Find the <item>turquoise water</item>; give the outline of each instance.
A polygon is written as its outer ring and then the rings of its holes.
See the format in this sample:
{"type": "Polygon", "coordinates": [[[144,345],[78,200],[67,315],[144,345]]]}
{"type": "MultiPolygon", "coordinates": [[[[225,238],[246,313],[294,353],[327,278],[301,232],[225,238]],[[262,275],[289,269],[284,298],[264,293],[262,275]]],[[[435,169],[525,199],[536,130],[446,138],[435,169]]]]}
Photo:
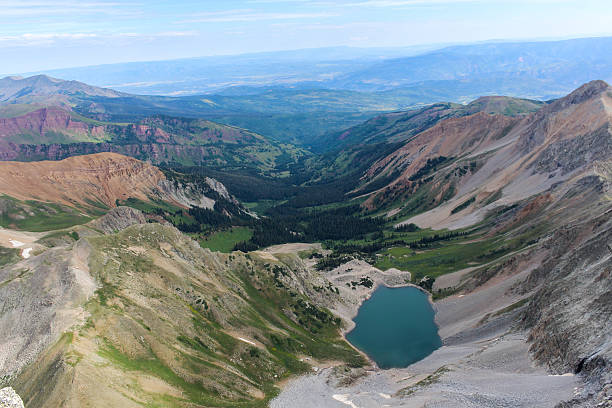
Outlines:
{"type": "Polygon", "coordinates": [[[426,357],[442,345],[434,319],[434,311],[428,300],[427,294],[414,287],[389,288],[382,286],[375,290],[371,297],[363,303],[354,319],[356,326],[346,337],[349,342],[364,352],[382,368],[405,367],[426,357]]]}

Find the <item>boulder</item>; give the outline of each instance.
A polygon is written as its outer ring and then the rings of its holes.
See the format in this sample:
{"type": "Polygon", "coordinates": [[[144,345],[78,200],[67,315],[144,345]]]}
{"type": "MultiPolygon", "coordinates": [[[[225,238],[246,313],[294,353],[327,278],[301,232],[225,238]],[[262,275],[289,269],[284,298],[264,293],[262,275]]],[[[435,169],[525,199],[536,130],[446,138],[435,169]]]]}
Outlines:
{"type": "Polygon", "coordinates": [[[0,408],[24,408],[24,404],[22,400],[19,395],[15,392],[13,388],[8,387],[0,389],[0,408]]]}

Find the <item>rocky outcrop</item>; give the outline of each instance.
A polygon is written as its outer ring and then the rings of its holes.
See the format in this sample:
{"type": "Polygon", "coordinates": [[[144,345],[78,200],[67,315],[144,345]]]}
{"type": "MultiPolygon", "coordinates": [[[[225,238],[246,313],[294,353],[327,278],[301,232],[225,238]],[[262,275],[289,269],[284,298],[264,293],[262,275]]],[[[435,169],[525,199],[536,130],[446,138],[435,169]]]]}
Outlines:
{"type": "Polygon", "coordinates": [[[113,233],[119,231],[136,224],[143,224],[148,221],[142,212],[131,207],[119,206],[109,211],[108,213],[92,222],[91,226],[105,233],[113,233]]]}
{"type": "Polygon", "coordinates": [[[10,387],[0,389],[0,408],[24,408],[23,402],[19,395],[10,387]]]}
{"type": "Polygon", "coordinates": [[[162,179],[158,184],[158,187],[162,195],[186,207],[198,207],[210,209],[213,209],[215,204],[215,200],[203,194],[202,190],[192,183],[188,183],[184,184],[166,179],[162,179]]]}
{"type": "Polygon", "coordinates": [[[552,256],[531,274],[527,282],[527,286],[540,283],[541,287],[536,292],[523,316],[523,326],[530,329],[531,351],[536,360],[558,374],[569,372],[580,374],[586,379],[586,388],[576,403],[594,399],[599,403],[612,398],[612,338],[608,329],[612,326],[612,292],[610,284],[612,280],[612,209],[599,217],[582,224],[562,228],[553,234],[544,245],[552,248],[552,256]]]}
{"type": "Polygon", "coordinates": [[[217,180],[209,177],[206,177],[205,182],[206,180],[207,185],[221,197],[227,200],[232,202],[237,203],[236,199],[230,195],[227,189],[224,184],[223,184],[217,180]]]}
{"type": "Polygon", "coordinates": [[[10,379],[31,362],[44,350],[57,340],[65,330],[84,320],[85,314],[82,305],[94,292],[97,286],[88,269],[89,244],[82,240],[73,247],[53,248],[15,264],[0,269],[0,378],[10,379]]]}

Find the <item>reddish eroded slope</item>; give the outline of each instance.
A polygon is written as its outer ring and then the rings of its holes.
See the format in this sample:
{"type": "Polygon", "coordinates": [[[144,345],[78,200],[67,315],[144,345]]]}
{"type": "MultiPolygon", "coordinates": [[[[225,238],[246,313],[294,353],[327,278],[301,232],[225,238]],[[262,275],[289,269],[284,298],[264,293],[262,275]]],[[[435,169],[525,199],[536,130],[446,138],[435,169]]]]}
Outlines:
{"type": "Polygon", "coordinates": [[[36,200],[73,205],[77,204],[87,206],[92,202],[98,201],[113,208],[117,199],[122,200],[132,197],[145,200],[157,193],[159,182],[165,178],[162,172],[154,166],[132,158],[113,153],[100,153],[91,155],[73,157],[59,161],[27,162],[0,162],[0,195],[7,195],[20,200],[36,200]]]}
{"type": "Polygon", "coordinates": [[[541,108],[546,103],[542,102],[503,96],[483,96],[466,105],[444,102],[433,104],[419,109],[381,114],[359,125],[354,126],[342,132],[334,133],[328,141],[333,146],[356,144],[388,143],[405,142],[414,136],[431,128],[442,120],[467,116],[481,112],[496,115],[502,115],[510,117],[524,116],[541,108]]]}
{"type": "Polygon", "coordinates": [[[74,115],[68,111],[57,107],[48,107],[39,109],[20,116],[5,118],[0,118],[0,140],[5,140],[18,143],[25,140],[31,143],[52,143],[59,133],[77,141],[84,141],[92,139],[96,140],[101,140],[105,138],[105,130],[104,126],[90,124],[74,119],[74,115]]]}
{"type": "Polygon", "coordinates": [[[461,156],[489,146],[503,137],[517,123],[517,119],[501,115],[491,115],[481,112],[468,116],[448,119],[417,135],[404,146],[385,158],[375,163],[367,172],[367,177],[372,177],[381,172],[403,169],[403,177],[409,177],[415,173],[426,163],[427,159],[432,159],[439,156],[454,157],[461,156]]]}
{"type": "Polygon", "coordinates": [[[192,145],[208,144],[219,142],[234,144],[239,143],[251,143],[257,141],[257,135],[242,129],[221,125],[204,120],[161,117],[146,118],[135,124],[116,124],[92,121],[85,118],[80,118],[74,113],[59,107],[44,107],[22,115],[6,118],[0,118],[0,142],[10,142],[17,144],[35,145],[57,143],[88,142],[98,142],[113,139],[121,142],[192,145]]]}
{"type": "Polygon", "coordinates": [[[432,209],[410,220],[422,226],[441,227],[455,227],[468,225],[482,219],[487,210],[500,205],[507,205],[541,193],[554,186],[561,191],[583,176],[593,173],[595,164],[609,161],[612,156],[612,89],[604,81],[593,81],[560,99],[527,116],[512,118],[504,116],[479,113],[467,117],[448,119],[417,135],[401,148],[375,163],[365,175],[370,180],[382,174],[402,173],[394,181],[371,196],[365,204],[371,207],[393,204],[391,200],[407,199],[424,183],[443,192],[452,191],[453,195],[429,197],[432,209]],[[430,180],[422,178],[415,182],[415,176],[431,160],[442,156],[452,158],[431,172],[435,177],[430,180]],[[458,205],[473,197],[473,203],[459,211],[452,212],[458,205]],[[457,173],[457,169],[467,166],[470,170],[457,173]]]}

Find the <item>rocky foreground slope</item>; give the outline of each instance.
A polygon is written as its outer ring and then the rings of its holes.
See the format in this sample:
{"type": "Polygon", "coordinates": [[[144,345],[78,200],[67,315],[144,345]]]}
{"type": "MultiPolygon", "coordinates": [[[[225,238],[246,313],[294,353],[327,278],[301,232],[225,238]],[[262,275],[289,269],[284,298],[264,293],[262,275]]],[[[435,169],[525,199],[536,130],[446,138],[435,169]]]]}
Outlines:
{"type": "MultiPolygon", "coordinates": [[[[0,373],[19,393],[28,407],[139,406],[264,406],[275,393],[275,384],[289,375],[306,372],[320,361],[342,361],[352,364],[362,364],[362,358],[340,338],[337,330],[341,321],[324,309],[310,302],[309,294],[329,299],[339,296],[330,288],[321,293],[313,278],[303,280],[305,270],[296,254],[278,258],[261,253],[212,253],[172,227],[151,223],[140,224],[139,216],[132,216],[127,229],[103,235],[88,226],[77,227],[79,241],[50,248],[41,247],[35,256],[0,269],[0,345],[0,373]]],[[[111,218],[125,218],[124,211],[118,207],[96,225],[117,225],[111,218]]]]}

